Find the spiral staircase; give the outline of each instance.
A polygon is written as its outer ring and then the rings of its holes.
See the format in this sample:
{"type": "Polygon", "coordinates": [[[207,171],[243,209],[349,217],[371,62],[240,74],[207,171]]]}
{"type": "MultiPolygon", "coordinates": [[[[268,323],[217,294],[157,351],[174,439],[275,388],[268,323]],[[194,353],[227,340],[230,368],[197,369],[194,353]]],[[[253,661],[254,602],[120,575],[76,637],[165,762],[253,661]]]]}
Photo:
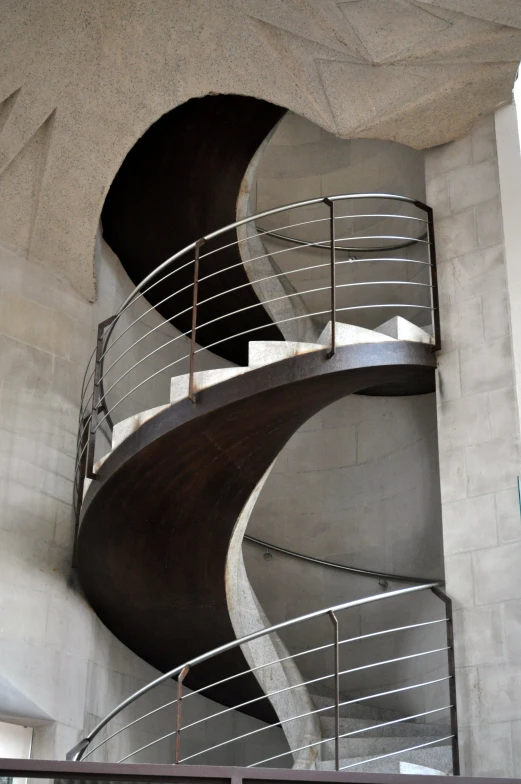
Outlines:
{"type": "Polygon", "coordinates": [[[240,548],[252,508],[276,456],[298,428],[321,409],[349,394],[406,395],[433,392],[439,331],[432,210],[415,200],[384,194],[346,194],[287,205],[237,222],[194,242],[156,268],[133,291],[116,314],[100,324],[97,344],[85,374],[79,428],[75,496],[78,521],[75,561],[85,594],[102,621],[127,647],[165,674],[114,708],[70,753],[70,759],[86,759],[117,742],[138,723],[167,708],[176,711],[175,728],[135,749],[125,746],[120,762],[150,751],[152,762],[157,743],[172,743],[172,763],[212,762],[211,751],[255,740],[255,756],[246,755],[247,764],[394,773],[409,765],[458,773],[451,605],[439,581],[385,574],[385,578],[408,585],[271,626],[259,606],[245,572],[240,548]],[[188,729],[203,722],[184,722],[182,707],[193,693],[202,693],[222,706],[204,722],[237,710],[265,723],[256,730],[183,754],[183,740],[188,729]],[[416,601],[419,593],[433,595],[438,614],[428,620],[388,628],[383,610],[380,630],[343,640],[340,619],[354,608],[371,602],[416,601]],[[374,694],[353,697],[345,685],[348,674],[441,654],[447,671],[374,694]],[[345,645],[380,636],[383,642],[423,626],[443,633],[430,649],[346,668],[341,656],[345,645]],[[382,704],[400,691],[428,690],[434,686],[446,688],[444,701],[437,698],[410,716],[382,704]],[[332,633],[321,646],[295,651],[285,633],[320,619],[332,633]],[[334,661],[321,677],[305,682],[298,669],[299,657],[329,648],[334,661]],[[319,285],[309,290],[298,283],[301,247],[316,249],[319,285]],[[287,751],[263,755],[260,732],[279,725],[285,733],[287,751]],[[230,290],[215,285],[216,276],[230,274],[229,247],[239,250],[242,279],[230,290]],[[177,679],[174,698],[140,714],[137,704],[177,679]],[[240,314],[260,306],[265,313],[260,325],[241,329],[240,314]],[[286,232],[313,224],[326,229],[327,237],[288,237],[286,232]],[[256,330],[266,330],[266,317],[284,340],[256,340],[256,330]],[[234,366],[220,346],[231,343],[235,356],[247,356],[247,364],[234,366]],[[285,225],[258,231],[257,224],[282,215],[285,225]],[[286,246],[266,251],[267,236],[281,237],[286,246]],[[293,268],[281,271],[279,254],[292,253],[293,268]],[[378,299],[352,299],[361,289],[378,292],[378,299]],[[306,296],[324,296],[323,304],[310,310],[306,296]],[[249,291],[248,305],[238,309],[241,289],[249,291]],[[169,317],[155,316],[167,299],[169,317]],[[379,227],[377,232],[364,229],[363,220],[379,227]],[[176,273],[183,275],[183,285],[175,288],[176,273]],[[396,293],[409,292],[396,303],[396,293]],[[130,710],[130,723],[120,715],[130,710]]]}

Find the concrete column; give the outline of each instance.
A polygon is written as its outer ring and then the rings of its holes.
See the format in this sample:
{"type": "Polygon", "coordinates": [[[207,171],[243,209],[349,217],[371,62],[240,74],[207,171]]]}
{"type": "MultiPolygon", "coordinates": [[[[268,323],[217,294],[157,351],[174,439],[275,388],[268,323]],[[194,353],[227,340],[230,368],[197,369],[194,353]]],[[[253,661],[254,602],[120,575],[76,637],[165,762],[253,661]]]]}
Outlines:
{"type": "Polygon", "coordinates": [[[498,169],[498,149],[494,116],[481,121],[466,138],[426,152],[426,199],[434,209],[439,264],[440,308],[443,348],[439,356],[437,395],[443,533],[447,590],[454,601],[458,704],[462,763],[465,775],[521,776],[521,578],[521,524],[517,485],[519,470],[519,438],[509,288],[503,231],[502,208],[498,169]]]}

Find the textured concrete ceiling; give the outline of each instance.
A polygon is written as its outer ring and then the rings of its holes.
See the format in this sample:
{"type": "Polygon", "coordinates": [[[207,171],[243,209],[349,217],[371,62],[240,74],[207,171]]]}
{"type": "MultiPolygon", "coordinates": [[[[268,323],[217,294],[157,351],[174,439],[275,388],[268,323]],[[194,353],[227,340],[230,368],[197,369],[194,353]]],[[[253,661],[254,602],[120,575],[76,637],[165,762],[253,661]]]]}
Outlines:
{"type": "Polygon", "coordinates": [[[65,275],[88,297],[94,297],[93,256],[94,238],[105,194],[124,156],[143,132],[160,116],[189,98],[210,93],[236,93],[260,97],[288,108],[340,136],[390,139],[421,148],[446,142],[465,134],[477,119],[509,101],[517,65],[521,57],[521,0],[223,0],[1,0],[0,57],[0,239],[65,275]]]}

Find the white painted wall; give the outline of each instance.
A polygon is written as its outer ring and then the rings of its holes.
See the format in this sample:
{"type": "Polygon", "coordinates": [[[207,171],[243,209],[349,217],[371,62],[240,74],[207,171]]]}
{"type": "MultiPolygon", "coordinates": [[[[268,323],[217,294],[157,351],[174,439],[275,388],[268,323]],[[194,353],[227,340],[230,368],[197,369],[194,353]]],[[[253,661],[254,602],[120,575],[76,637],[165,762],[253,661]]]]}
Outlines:
{"type": "Polygon", "coordinates": [[[11,758],[28,759],[30,756],[33,732],[32,728],[0,721],[0,758],[11,758]]]}

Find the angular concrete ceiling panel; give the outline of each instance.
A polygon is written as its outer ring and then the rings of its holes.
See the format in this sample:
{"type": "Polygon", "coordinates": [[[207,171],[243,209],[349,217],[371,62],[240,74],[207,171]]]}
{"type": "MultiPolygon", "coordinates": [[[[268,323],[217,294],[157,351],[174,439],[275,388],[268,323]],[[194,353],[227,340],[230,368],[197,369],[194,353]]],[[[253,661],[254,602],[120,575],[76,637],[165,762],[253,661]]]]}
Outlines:
{"type": "Polygon", "coordinates": [[[396,55],[407,48],[421,46],[422,42],[427,42],[435,35],[447,31],[451,23],[404,0],[355,0],[347,4],[343,3],[340,7],[348,23],[352,25],[374,63],[378,63],[396,55]]]}
{"type": "Polygon", "coordinates": [[[419,148],[445,143],[465,133],[476,120],[509,100],[521,52],[521,0],[124,0],[2,0],[2,24],[0,28],[0,239],[63,274],[90,299],[94,296],[93,253],[95,236],[104,197],[124,157],[145,130],[163,114],[191,98],[211,93],[236,93],[264,99],[287,108],[339,136],[392,139],[419,148]],[[35,183],[15,221],[8,205],[12,201],[16,167],[35,183]]]}
{"type": "Polygon", "coordinates": [[[521,27],[519,0],[423,0],[425,3],[442,8],[450,9],[461,13],[488,21],[508,26],[517,27],[521,27]]]}

